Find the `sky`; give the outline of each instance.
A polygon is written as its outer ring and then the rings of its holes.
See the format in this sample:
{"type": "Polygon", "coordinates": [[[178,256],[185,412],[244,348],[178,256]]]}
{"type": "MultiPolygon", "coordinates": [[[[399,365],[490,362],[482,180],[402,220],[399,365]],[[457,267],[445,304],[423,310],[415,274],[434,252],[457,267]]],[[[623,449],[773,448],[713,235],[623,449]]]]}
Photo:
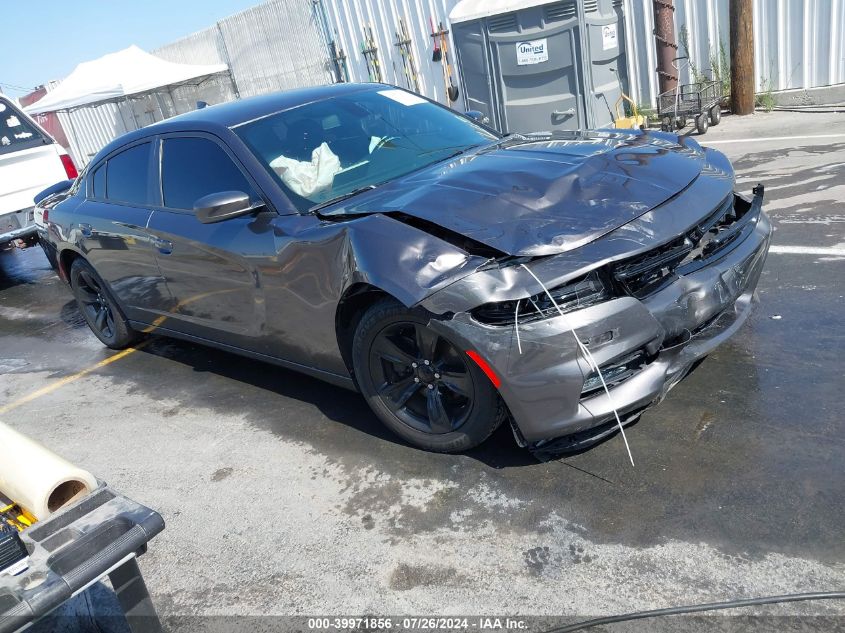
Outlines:
{"type": "Polygon", "coordinates": [[[135,44],[147,51],[213,25],[216,21],[260,3],[262,0],[73,0],[43,0],[36,2],[22,0],[4,4],[0,22],[0,90],[11,96],[20,96],[36,86],[53,79],[63,79],[79,64],[135,44]]]}

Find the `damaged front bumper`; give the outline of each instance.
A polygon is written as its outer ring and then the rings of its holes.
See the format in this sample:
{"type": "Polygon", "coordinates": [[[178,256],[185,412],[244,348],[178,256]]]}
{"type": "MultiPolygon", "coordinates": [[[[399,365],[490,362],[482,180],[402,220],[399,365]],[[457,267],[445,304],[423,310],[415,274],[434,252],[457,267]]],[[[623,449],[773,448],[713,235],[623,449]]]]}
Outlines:
{"type": "MultiPolygon", "coordinates": [[[[646,408],[660,401],[696,364],[741,327],[752,310],[754,292],[767,255],[772,227],[762,209],[762,186],[752,201],[738,196],[732,202],[748,209],[731,231],[730,244],[712,246],[713,254],[682,265],[660,287],[636,296],[623,296],[560,316],[513,326],[485,326],[474,319],[469,311],[459,312],[450,319],[432,320],[432,327],[440,328],[483,356],[501,379],[499,390],[512,415],[518,435],[534,449],[577,450],[616,430],[614,407],[624,423],[635,419],[646,408]],[[580,351],[571,329],[590,350],[607,383],[610,398],[580,351]]],[[[654,218],[644,218],[637,230],[644,230],[645,224],[656,222],[654,218]]]]}

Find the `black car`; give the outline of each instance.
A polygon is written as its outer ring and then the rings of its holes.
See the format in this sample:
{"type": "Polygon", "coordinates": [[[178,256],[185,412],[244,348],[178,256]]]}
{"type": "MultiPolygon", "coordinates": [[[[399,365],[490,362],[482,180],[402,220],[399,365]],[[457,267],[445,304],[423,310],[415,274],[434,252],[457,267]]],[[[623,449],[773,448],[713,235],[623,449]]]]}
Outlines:
{"type": "Polygon", "coordinates": [[[762,209],[762,186],[750,198],[734,193],[734,172],[725,156],[688,138],[660,132],[608,131],[504,137],[451,110],[409,92],[378,84],[342,84],[264,96],[198,110],[120,137],[98,153],[62,199],[49,205],[45,236],[95,335],[110,348],[125,348],[146,331],[183,338],[285,366],[361,392],[383,423],[411,443],[435,451],[460,451],[481,443],[503,420],[509,420],[519,444],[536,448],[583,445],[614,431],[664,396],[696,363],[739,328],[748,315],[770,240],[771,226],[762,209]]]}

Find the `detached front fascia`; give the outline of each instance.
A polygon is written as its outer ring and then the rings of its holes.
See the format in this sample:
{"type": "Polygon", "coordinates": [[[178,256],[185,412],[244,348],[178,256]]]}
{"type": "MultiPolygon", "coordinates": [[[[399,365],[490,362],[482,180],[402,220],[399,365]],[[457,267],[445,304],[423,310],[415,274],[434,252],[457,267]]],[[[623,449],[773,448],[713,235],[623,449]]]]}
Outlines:
{"type": "Polygon", "coordinates": [[[423,300],[421,305],[436,315],[455,313],[451,318],[432,319],[432,325],[481,355],[501,379],[499,390],[525,440],[535,446],[555,438],[597,428],[614,420],[614,406],[624,421],[657,402],[703,358],[740,328],[751,311],[754,292],[767,254],[772,224],[762,210],[762,190],[751,200],[732,194],[733,174],[722,155],[708,150],[709,165],[689,187],[666,203],[593,242],[573,251],[524,262],[549,290],[595,269],[618,270],[620,263],[645,256],[701,227],[727,201],[745,214],[724,232],[735,233],[730,242],[695,262],[683,263],[658,289],[643,293],[616,292],[618,297],[562,315],[519,324],[519,342],[515,325],[487,326],[474,318],[471,309],[492,302],[523,299],[544,291],[518,261],[474,273],[423,300]],[[606,378],[612,398],[599,386],[572,333],[572,329],[589,349],[606,378]]]}

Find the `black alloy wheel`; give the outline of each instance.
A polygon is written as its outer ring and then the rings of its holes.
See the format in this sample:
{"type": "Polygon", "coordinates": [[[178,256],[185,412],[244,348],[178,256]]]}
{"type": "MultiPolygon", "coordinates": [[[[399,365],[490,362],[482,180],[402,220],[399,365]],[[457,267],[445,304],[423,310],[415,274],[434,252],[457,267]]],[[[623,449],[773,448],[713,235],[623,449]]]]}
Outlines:
{"type": "Polygon", "coordinates": [[[372,306],[362,318],[357,328],[353,345],[353,366],[358,385],[373,410],[387,427],[413,444],[429,450],[448,452],[465,450],[483,442],[505,418],[505,409],[490,380],[459,346],[430,327],[427,319],[418,311],[409,310],[394,300],[385,299],[372,306]]]}
{"type": "Polygon", "coordinates": [[[401,421],[413,428],[426,433],[439,434],[455,431],[465,423],[473,408],[473,387],[466,357],[448,342],[423,324],[408,322],[398,322],[389,325],[377,334],[370,349],[370,373],[379,395],[401,421]]]}
{"type": "Polygon", "coordinates": [[[105,284],[90,264],[85,259],[77,258],[72,264],[70,274],[71,287],[84,318],[92,331],[102,343],[114,349],[123,349],[136,341],[139,335],[129,325],[105,284]]]}
{"type": "Polygon", "coordinates": [[[78,295],[81,299],[81,308],[88,318],[89,323],[93,323],[93,327],[105,338],[109,339],[114,338],[115,330],[114,318],[108,301],[103,294],[103,289],[95,278],[88,271],[83,271],[79,274],[77,290],[78,295]]]}

